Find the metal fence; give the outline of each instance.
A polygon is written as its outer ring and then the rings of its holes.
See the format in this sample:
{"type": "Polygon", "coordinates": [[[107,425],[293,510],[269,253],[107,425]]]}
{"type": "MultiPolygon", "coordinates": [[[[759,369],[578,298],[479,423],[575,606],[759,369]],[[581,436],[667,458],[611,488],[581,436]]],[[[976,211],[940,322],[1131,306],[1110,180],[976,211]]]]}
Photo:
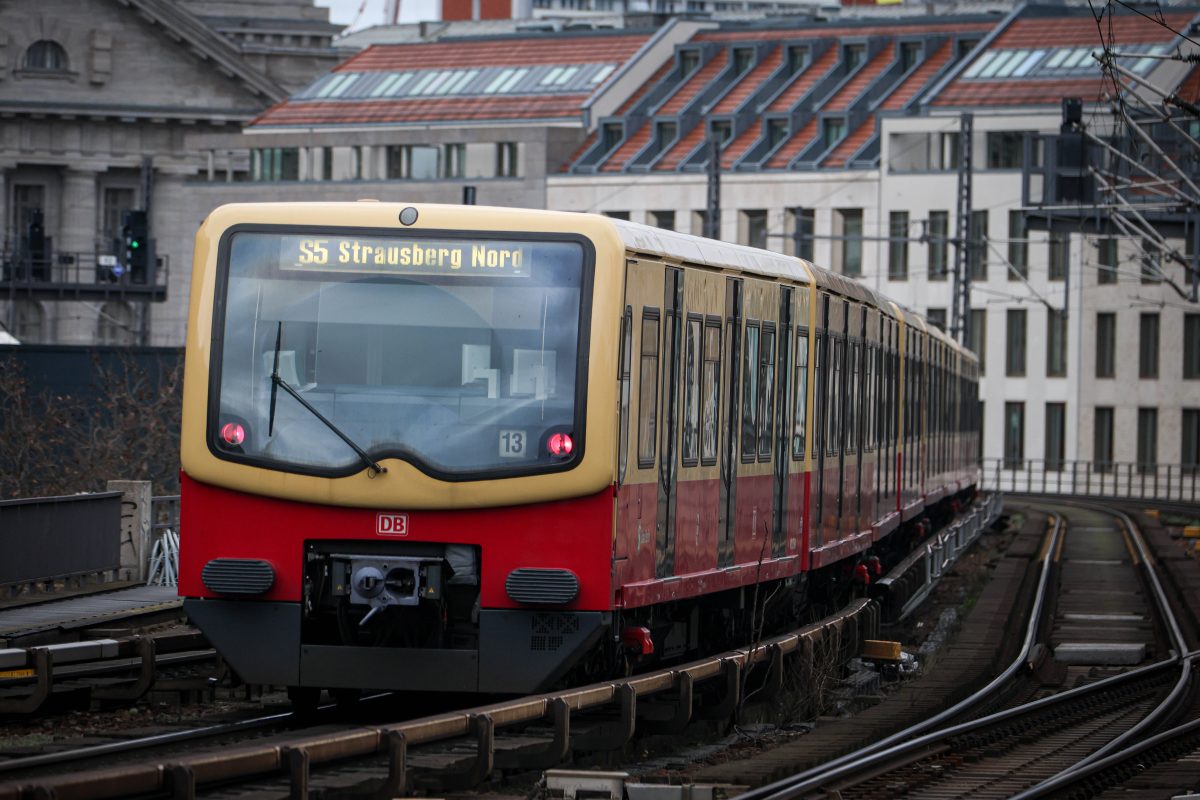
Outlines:
{"type": "Polygon", "coordinates": [[[0,587],[9,587],[39,582],[51,583],[84,576],[113,576],[121,565],[120,543],[121,495],[118,491],[57,497],[32,498],[0,501],[0,587]]]}
{"type": "Polygon", "coordinates": [[[151,497],[151,549],[147,563],[147,585],[173,586],[177,585],[180,517],[180,495],[175,495],[151,497]]]}
{"type": "Polygon", "coordinates": [[[1200,503],[1200,465],[1162,464],[1144,464],[1120,462],[1066,461],[986,459],[982,463],[982,486],[985,490],[1016,493],[1193,503],[1200,503]]]}

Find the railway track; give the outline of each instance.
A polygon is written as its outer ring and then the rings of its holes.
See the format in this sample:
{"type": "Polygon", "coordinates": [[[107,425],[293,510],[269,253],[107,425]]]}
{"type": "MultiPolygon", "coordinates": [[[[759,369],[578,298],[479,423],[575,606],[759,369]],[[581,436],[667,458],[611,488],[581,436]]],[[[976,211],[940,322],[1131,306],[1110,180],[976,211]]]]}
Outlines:
{"type": "Polygon", "coordinates": [[[1073,791],[1084,779],[1102,786],[1152,746],[1161,754],[1186,750],[1199,733],[1193,724],[1184,724],[1171,735],[1155,733],[1186,709],[1194,658],[1166,595],[1154,560],[1133,520],[1123,513],[1081,504],[1055,504],[1063,509],[1039,556],[1039,586],[1019,657],[988,685],[951,709],[848,755],[745,794],[742,800],[780,800],[834,793],[843,798],[893,797],[908,792],[924,797],[1033,797],[1073,791]]]}

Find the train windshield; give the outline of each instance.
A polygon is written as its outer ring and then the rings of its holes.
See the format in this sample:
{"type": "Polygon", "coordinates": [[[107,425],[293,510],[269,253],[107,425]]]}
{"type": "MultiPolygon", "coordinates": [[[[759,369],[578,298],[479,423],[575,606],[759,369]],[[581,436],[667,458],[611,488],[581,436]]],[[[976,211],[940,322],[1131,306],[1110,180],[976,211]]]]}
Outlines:
{"type": "Polygon", "coordinates": [[[379,234],[363,235],[238,231],[231,235],[216,324],[224,327],[213,360],[217,381],[209,418],[211,447],[221,456],[282,470],[325,475],[351,474],[364,467],[355,445],[375,459],[400,457],[433,475],[448,478],[526,473],[567,466],[577,458],[583,417],[579,370],[587,252],[581,240],[379,234]]]}

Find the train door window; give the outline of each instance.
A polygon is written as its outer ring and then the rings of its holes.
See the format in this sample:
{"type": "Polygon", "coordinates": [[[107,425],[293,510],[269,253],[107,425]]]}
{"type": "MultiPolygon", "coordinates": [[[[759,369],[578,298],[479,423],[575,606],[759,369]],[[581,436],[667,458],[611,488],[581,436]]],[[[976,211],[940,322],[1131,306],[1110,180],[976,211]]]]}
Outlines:
{"type": "Polygon", "coordinates": [[[850,344],[848,402],[849,414],[847,428],[847,439],[849,452],[853,454],[859,451],[861,420],[862,395],[861,376],[861,366],[860,361],[862,344],[856,341],[850,344]]]}
{"type": "Polygon", "coordinates": [[[771,323],[763,323],[761,335],[758,386],[759,390],[757,427],[759,460],[769,460],[772,448],[772,424],[774,411],[775,329],[771,323]]]}
{"type": "Polygon", "coordinates": [[[834,456],[839,453],[841,448],[843,431],[842,426],[844,413],[845,387],[843,383],[843,371],[846,341],[843,337],[835,337],[832,342],[833,346],[829,400],[829,431],[827,443],[827,453],[834,456]]]}
{"type": "Polygon", "coordinates": [[[620,395],[620,416],[618,485],[623,484],[627,467],[629,443],[629,423],[632,344],[632,307],[626,306],[622,319],[622,331],[619,373],[620,395]]]}
{"type": "Polygon", "coordinates": [[[639,391],[638,463],[640,468],[648,468],[654,466],[657,435],[658,364],[660,312],[658,308],[643,308],[641,333],[639,391]]]}
{"type": "Polygon", "coordinates": [[[792,455],[794,460],[802,459],[805,453],[807,414],[808,375],[809,345],[809,336],[806,328],[797,332],[795,384],[795,411],[793,419],[792,455]]]}
{"type": "Polygon", "coordinates": [[[700,459],[703,464],[710,465],[715,464],[717,457],[719,423],[720,415],[719,410],[721,335],[721,327],[720,318],[711,317],[706,320],[704,328],[704,346],[700,396],[701,407],[700,459]]]}
{"type": "Polygon", "coordinates": [[[698,315],[688,315],[685,339],[685,365],[683,438],[681,456],[683,466],[695,466],[699,461],[700,410],[701,397],[700,382],[702,347],[702,318],[698,315]]]}
{"type": "Polygon", "coordinates": [[[828,339],[826,331],[820,331],[816,337],[816,345],[814,351],[814,393],[813,426],[814,434],[812,442],[812,455],[815,460],[823,451],[821,446],[824,430],[824,418],[828,411],[825,405],[825,397],[828,392],[828,376],[823,373],[823,368],[828,362],[826,350],[828,339]]]}
{"type": "Polygon", "coordinates": [[[875,396],[875,360],[878,349],[872,344],[863,345],[865,349],[864,366],[864,385],[865,389],[864,410],[865,418],[863,447],[864,451],[873,451],[875,447],[875,396]]]}
{"type": "Polygon", "coordinates": [[[748,323],[746,327],[746,337],[743,364],[742,442],[741,453],[743,460],[752,460],[756,457],[757,443],[757,427],[759,380],[758,362],[759,358],[759,341],[760,331],[757,323],[748,323]]]}

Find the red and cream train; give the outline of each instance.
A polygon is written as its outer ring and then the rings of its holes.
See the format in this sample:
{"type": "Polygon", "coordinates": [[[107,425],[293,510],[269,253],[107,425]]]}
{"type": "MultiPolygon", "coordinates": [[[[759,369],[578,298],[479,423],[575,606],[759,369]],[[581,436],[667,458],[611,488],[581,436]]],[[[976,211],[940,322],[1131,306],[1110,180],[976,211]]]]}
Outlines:
{"type": "Polygon", "coordinates": [[[978,473],[977,361],[922,318],[856,283],[800,259],[591,215],[495,208],[373,203],[229,205],[213,211],[197,234],[187,349],[183,431],[181,592],[188,612],[245,680],[295,687],[527,692],[573,677],[610,675],[632,655],[672,658],[743,636],[754,584],[769,584],[767,614],[780,623],[845,593],[868,560],[912,536],[923,517],[974,491],[978,473]]]}

